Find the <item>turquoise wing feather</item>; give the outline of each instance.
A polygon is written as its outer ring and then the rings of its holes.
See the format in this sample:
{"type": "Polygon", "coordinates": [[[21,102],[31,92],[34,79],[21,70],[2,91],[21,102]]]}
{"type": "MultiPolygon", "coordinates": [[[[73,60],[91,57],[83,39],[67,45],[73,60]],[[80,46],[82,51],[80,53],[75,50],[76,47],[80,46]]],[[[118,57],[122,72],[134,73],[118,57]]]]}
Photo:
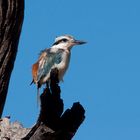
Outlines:
{"type": "Polygon", "coordinates": [[[42,54],[44,53],[44,55],[39,61],[38,77],[38,81],[43,77],[49,73],[51,69],[55,64],[59,64],[62,60],[63,51],[62,49],[58,49],[58,50],[54,52],[50,49],[45,49],[47,50],[42,51],[41,55],[42,54]]]}

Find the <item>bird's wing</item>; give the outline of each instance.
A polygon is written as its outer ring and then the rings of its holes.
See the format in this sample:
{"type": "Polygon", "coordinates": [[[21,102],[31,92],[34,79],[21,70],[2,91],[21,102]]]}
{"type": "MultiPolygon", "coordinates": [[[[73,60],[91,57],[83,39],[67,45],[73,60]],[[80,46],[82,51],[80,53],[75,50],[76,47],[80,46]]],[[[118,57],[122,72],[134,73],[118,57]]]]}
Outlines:
{"type": "Polygon", "coordinates": [[[37,77],[38,81],[44,76],[48,74],[51,69],[55,64],[59,64],[62,60],[62,58],[63,50],[61,49],[47,49],[43,51],[42,50],[39,60],[38,76],[37,77]]]}
{"type": "Polygon", "coordinates": [[[38,70],[39,64],[38,62],[37,62],[33,64],[32,66],[32,70],[33,82],[32,80],[31,85],[34,81],[35,84],[37,81],[38,70]]]}

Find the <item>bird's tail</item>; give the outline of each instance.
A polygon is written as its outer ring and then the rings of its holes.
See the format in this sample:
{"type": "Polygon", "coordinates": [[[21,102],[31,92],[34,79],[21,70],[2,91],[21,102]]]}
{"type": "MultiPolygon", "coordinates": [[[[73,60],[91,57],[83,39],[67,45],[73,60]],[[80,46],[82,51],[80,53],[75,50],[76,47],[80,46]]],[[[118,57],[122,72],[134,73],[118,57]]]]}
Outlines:
{"type": "MultiPolygon", "coordinates": [[[[40,93],[39,92],[40,84],[36,82],[35,83],[37,87],[37,107],[39,107],[41,102],[40,99],[40,93]]],[[[33,79],[32,82],[30,84],[31,86],[34,82],[34,81],[33,79]]]]}

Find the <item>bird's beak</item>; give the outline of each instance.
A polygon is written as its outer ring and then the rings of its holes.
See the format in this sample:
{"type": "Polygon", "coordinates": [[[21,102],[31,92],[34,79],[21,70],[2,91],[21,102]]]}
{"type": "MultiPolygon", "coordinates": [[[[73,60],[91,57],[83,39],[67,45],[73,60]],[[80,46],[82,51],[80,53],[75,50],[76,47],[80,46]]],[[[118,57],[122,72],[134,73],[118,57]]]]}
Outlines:
{"type": "Polygon", "coordinates": [[[76,45],[81,45],[87,43],[85,41],[77,40],[75,40],[74,43],[76,45]]]}

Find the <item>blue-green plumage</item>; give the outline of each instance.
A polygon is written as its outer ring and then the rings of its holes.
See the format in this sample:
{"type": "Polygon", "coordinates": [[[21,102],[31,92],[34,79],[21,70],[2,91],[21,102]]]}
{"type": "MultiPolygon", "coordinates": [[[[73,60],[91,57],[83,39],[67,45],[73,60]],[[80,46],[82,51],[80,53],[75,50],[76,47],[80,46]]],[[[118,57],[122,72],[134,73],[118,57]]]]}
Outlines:
{"type": "MultiPolygon", "coordinates": [[[[46,49],[41,52],[39,62],[39,66],[37,80],[39,83],[41,79],[42,81],[40,82],[45,81],[42,79],[48,76],[48,78],[46,78],[48,82],[49,78],[50,70],[55,67],[57,68],[58,65],[60,69],[61,63],[62,62],[66,59],[65,58],[67,53],[66,53],[64,49],[52,48],[48,48],[50,49],[46,49]]],[[[69,57],[67,61],[68,63],[69,61],[69,57]]]]}

